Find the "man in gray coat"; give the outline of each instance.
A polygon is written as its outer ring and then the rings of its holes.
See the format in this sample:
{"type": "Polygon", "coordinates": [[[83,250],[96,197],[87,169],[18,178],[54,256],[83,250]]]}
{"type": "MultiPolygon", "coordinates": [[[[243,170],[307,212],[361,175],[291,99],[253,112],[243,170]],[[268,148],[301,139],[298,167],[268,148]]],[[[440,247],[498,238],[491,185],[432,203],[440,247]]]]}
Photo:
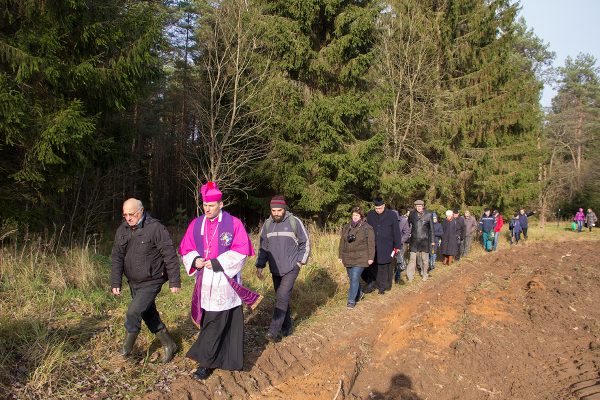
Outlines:
{"type": "Polygon", "coordinates": [[[396,255],[397,265],[394,280],[398,285],[401,281],[401,272],[406,269],[406,262],[404,257],[405,249],[405,245],[410,238],[411,233],[411,229],[410,225],[408,221],[408,215],[409,211],[407,206],[403,208],[401,208],[398,214],[398,222],[401,236],[400,240],[401,244],[396,255]]]}
{"type": "Polygon", "coordinates": [[[409,213],[408,220],[411,227],[411,234],[409,242],[409,250],[410,254],[409,263],[407,269],[407,278],[410,283],[414,278],[418,258],[420,260],[422,280],[428,280],[428,271],[429,255],[433,246],[435,245],[434,238],[434,232],[432,214],[424,209],[424,200],[416,200],[414,203],[415,209],[409,213]]]}
{"type": "Polygon", "coordinates": [[[276,295],[276,302],[272,320],[265,338],[271,342],[279,342],[282,336],[289,336],[293,330],[290,307],[289,303],[295,281],[302,266],[306,264],[310,253],[310,246],[308,234],[302,222],[289,211],[284,196],[274,196],[270,203],[271,215],[265,222],[260,231],[260,247],[258,256],[256,261],[257,275],[259,279],[264,279],[263,270],[268,262],[276,295]]]}
{"type": "Polygon", "coordinates": [[[471,214],[469,210],[466,210],[464,214],[464,231],[465,233],[463,251],[462,255],[467,256],[470,251],[471,245],[474,237],[477,232],[478,223],[475,217],[471,214]]]}

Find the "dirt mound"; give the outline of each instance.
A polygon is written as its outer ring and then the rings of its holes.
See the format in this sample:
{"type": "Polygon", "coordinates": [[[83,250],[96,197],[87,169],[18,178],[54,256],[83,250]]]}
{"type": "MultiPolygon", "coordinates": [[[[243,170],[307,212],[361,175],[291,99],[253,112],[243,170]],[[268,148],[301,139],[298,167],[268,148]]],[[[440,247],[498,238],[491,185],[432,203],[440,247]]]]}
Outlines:
{"type": "Polygon", "coordinates": [[[596,253],[596,242],[567,243],[528,244],[486,255],[476,260],[465,260],[451,267],[438,267],[429,281],[404,285],[385,295],[372,294],[353,310],[344,310],[327,321],[308,327],[300,327],[294,335],[275,345],[268,345],[263,351],[247,355],[247,369],[241,372],[218,371],[203,384],[185,377],[172,382],[169,392],[148,394],[147,399],[373,399],[586,399],[600,399],[600,261],[591,256],[596,253]]]}

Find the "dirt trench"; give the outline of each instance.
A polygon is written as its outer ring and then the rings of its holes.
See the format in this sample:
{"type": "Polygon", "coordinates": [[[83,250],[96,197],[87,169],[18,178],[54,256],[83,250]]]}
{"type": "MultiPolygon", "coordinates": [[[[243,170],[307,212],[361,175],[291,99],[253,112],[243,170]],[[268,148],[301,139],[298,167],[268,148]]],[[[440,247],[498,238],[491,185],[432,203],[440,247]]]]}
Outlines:
{"type": "Polygon", "coordinates": [[[297,329],[296,333],[277,344],[270,344],[259,353],[249,353],[247,369],[239,372],[218,371],[203,383],[184,376],[172,382],[168,391],[149,393],[146,400],[187,399],[403,399],[408,400],[443,399],[557,399],[600,400],[600,260],[596,258],[598,242],[564,242],[560,243],[528,243],[458,263],[450,267],[438,266],[428,281],[399,286],[386,295],[370,294],[354,310],[345,309],[326,321],[297,329]]]}

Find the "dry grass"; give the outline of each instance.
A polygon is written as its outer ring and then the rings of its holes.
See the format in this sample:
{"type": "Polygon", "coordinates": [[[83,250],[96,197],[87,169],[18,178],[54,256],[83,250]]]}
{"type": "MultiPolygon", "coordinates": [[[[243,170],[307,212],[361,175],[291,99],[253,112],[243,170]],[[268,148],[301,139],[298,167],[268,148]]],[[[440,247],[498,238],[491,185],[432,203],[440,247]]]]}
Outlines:
{"type": "MultiPolygon", "coordinates": [[[[0,248],[0,398],[41,399],[104,398],[132,398],[150,390],[160,390],[176,377],[189,374],[194,365],[183,357],[195,339],[197,331],[189,320],[189,303],[193,282],[182,273],[183,290],[174,295],[165,289],[159,296],[157,305],[162,317],[181,349],[172,363],[164,365],[157,362],[161,346],[153,335],[144,327],[132,359],[126,361],[116,354],[124,335],[123,320],[130,297],[127,288],[120,298],[109,295],[110,259],[105,255],[97,254],[91,247],[58,249],[38,240],[19,245],[10,244],[0,248]]],[[[338,235],[332,232],[321,232],[311,229],[312,251],[309,263],[301,270],[292,298],[294,318],[299,328],[308,327],[340,311],[346,305],[347,277],[343,267],[337,260],[338,235]]],[[[264,294],[266,298],[257,311],[247,316],[248,346],[260,345],[272,311],[274,296],[271,279],[257,280],[254,271],[254,258],[247,261],[243,276],[245,285],[264,294]]],[[[566,230],[567,225],[557,227],[550,224],[544,230],[531,226],[529,241],[599,239],[599,232],[577,234],[566,230]]],[[[479,257],[484,251],[475,242],[470,258],[479,257]]],[[[503,236],[499,249],[508,247],[508,238],[503,236]]],[[[253,243],[257,244],[257,237],[253,235],[253,243]]]]}

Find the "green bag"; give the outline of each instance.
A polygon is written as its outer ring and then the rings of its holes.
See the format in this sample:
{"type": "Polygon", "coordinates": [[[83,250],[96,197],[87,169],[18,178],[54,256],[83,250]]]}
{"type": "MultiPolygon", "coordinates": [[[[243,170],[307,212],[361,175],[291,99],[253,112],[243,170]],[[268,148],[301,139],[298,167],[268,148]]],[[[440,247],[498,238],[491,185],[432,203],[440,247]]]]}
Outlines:
{"type": "Polygon", "coordinates": [[[571,227],[572,231],[576,231],[578,226],[576,222],[572,222],[571,227]]]}

